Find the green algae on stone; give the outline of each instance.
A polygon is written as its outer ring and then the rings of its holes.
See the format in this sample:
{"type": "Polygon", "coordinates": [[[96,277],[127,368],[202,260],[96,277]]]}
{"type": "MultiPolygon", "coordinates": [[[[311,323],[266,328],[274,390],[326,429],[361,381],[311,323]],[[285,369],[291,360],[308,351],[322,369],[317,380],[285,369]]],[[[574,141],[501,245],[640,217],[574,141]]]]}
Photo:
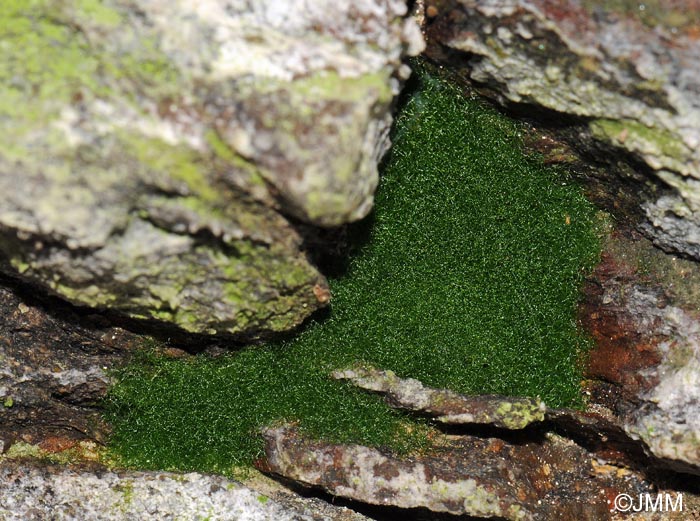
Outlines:
{"type": "Polygon", "coordinates": [[[646,25],[652,28],[659,26],[674,28],[690,28],[698,22],[698,15],[692,4],[681,2],[670,2],[663,0],[645,0],[641,2],[637,0],[609,0],[602,2],[595,0],[582,0],[582,6],[590,12],[598,12],[602,9],[607,13],[620,13],[633,19],[637,19],[646,25]]]}
{"type": "MultiPolygon", "coordinates": [[[[95,25],[106,25],[105,30],[117,31],[116,23],[121,20],[121,15],[100,2],[85,0],[71,6],[54,0],[42,0],[34,2],[12,1],[4,3],[0,16],[0,40],[3,52],[0,57],[0,86],[3,102],[0,112],[12,117],[14,121],[25,121],[29,123],[41,123],[53,111],[57,111],[77,95],[89,98],[108,98],[119,94],[123,87],[120,82],[128,80],[139,84],[142,96],[154,88],[163,93],[175,93],[183,84],[174,67],[151,39],[142,39],[139,46],[131,46],[130,51],[122,53],[110,51],[107,44],[97,45],[79,31],[78,20],[89,21],[95,25]]],[[[118,33],[129,36],[126,30],[118,33]]]]}
{"type": "MultiPolygon", "coordinates": [[[[322,71],[311,76],[296,80],[291,86],[284,82],[268,79],[252,82],[242,82],[240,86],[245,97],[246,91],[257,94],[273,94],[281,90],[290,90],[289,96],[302,98],[306,100],[312,100],[325,99],[347,101],[360,101],[367,97],[368,89],[375,91],[379,99],[385,102],[390,102],[393,97],[390,86],[385,73],[381,72],[369,74],[363,76],[343,78],[336,71],[322,71]]],[[[307,115],[313,115],[310,106],[306,106],[307,115]]]]}
{"type": "Polygon", "coordinates": [[[576,330],[575,313],[581,280],[597,260],[599,244],[595,210],[564,172],[545,168],[538,159],[521,155],[520,127],[477,100],[463,97],[459,90],[418,64],[418,77],[399,115],[392,138],[395,144],[386,163],[373,217],[350,229],[353,252],[347,272],[330,280],[333,297],[330,315],[309,324],[297,337],[271,344],[251,346],[219,358],[195,357],[182,361],[145,355],[120,374],[110,399],[110,418],[115,425],[112,448],[132,465],[225,472],[262,454],[261,427],[296,421],[303,432],[336,441],[407,450],[426,444],[426,426],[388,408],[380,399],[329,378],[332,371],[362,364],[386,369],[388,377],[415,378],[432,387],[465,393],[539,397],[550,407],[581,405],[579,360],[588,343],[576,330]]]}

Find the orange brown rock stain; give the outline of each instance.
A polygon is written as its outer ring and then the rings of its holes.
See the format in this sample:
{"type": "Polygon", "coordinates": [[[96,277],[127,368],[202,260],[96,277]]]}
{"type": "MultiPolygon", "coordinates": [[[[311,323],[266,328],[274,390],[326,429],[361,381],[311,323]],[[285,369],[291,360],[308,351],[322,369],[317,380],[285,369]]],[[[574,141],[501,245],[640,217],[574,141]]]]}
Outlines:
{"type": "Polygon", "coordinates": [[[634,265],[628,261],[615,256],[609,251],[605,251],[598,266],[585,284],[583,301],[579,309],[579,321],[585,332],[591,336],[595,344],[594,348],[588,353],[585,364],[585,374],[587,378],[609,382],[621,387],[627,392],[634,394],[649,388],[654,383],[643,375],[645,369],[659,365],[661,358],[658,348],[664,338],[654,334],[657,324],[649,321],[649,317],[642,317],[626,306],[626,294],[634,290],[641,279],[634,265]],[[612,300],[610,294],[616,296],[612,300]]]}

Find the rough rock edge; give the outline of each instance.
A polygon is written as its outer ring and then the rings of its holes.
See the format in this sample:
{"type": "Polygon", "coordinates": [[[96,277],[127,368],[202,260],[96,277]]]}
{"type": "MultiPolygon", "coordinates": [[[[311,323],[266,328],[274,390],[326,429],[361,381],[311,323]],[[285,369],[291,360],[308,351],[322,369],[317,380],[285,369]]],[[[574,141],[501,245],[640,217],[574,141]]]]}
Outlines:
{"type": "Polygon", "coordinates": [[[424,464],[413,461],[403,461],[383,454],[378,450],[356,445],[333,445],[301,438],[293,428],[279,427],[262,430],[266,445],[267,464],[272,472],[309,486],[320,486],[332,494],[377,505],[396,506],[403,508],[426,508],[434,512],[445,512],[457,515],[468,514],[486,517],[500,516],[515,520],[532,519],[532,515],[517,504],[502,504],[485,483],[476,478],[457,479],[453,481],[432,477],[424,464]]]}
{"type": "Polygon", "coordinates": [[[0,62],[0,124],[9,138],[0,143],[0,190],[5,196],[0,213],[0,248],[8,257],[2,266],[78,305],[118,310],[132,317],[166,321],[192,333],[226,333],[248,338],[293,328],[329,300],[325,280],[300,250],[303,240],[278,209],[321,225],[334,225],[361,217],[369,211],[377,181],[377,158],[386,149],[392,99],[407,72],[400,62],[402,55],[421,51],[422,37],[402,1],[318,2],[311,9],[296,2],[174,1],[87,0],[76,4],[46,0],[33,3],[10,2],[0,17],[0,35],[5,47],[0,62]]]}
{"type": "MultiPolygon", "coordinates": [[[[700,387],[695,381],[699,373],[694,366],[697,362],[693,343],[687,339],[695,338],[695,329],[690,329],[687,335],[677,336],[690,344],[676,345],[671,358],[668,345],[661,345],[665,358],[661,365],[653,371],[661,376],[656,386],[642,396],[648,403],[621,420],[610,414],[604,415],[592,412],[548,408],[539,399],[498,396],[465,396],[451,391],[426,387],[419,380],[398,378],[393,372],[366,367],[332,372],[333,378],[349,380],[357,387],[384,395],[390,406],[428,415],[441,423],[449,425],[480,425],[517,430],[545,421],[567,433],[573,439],[583,439],[592,447],[605,451],[608,455],[615,453],[616,462],[637,465],[641,459],[651,456],[655,467],[700,474],[700,466],[697,462],[698,445],[695,441],[698,419],[692,415],[692,404],[697,401],[697,391],[700,387]]],[[[665,317],[685,318],[678,308],[666,308],[659,312],[665,317]]]]}
{"type": "MultiPolygon", "coordinates": [[[[363,446],[334,444],[303,437],[292,425],[263,429],[266,445],[266,457],[264,470],[306,486],[320,488],[332,494],[371,504],[399,507],[403,509],[424,508],[436,512],[513,520],[561,519],[581,521],[597,521],[611,516],[611,504],[616,495],[623,493],[633,496],[654,490],[640,473],[607,462],[568,439],[551,433],[543,437],[523,437],[508,441],[496,437],[460,436],[441,436],[435,448],[426,453],[401,457],[363,446]]],[[[640,519],[662,519],[651,513],[642,513],[640,519]]]]}
{"type": "Polygon", "coordinates": [[[597,342],[591,355],[588,370],[590,377],[608,382],[619,389],[618,396],[610,406],[630,436],[643,440],[651,454],[676,471],[700,474],[700,344],[700,319],[697,304],[700,293],[700,266],[695,262],[666,255],[637,233],[618,231],[607,237],[601,262],[586,285],[586,297],[581,317],[586,328],[597,342]]]}
{"type": "Polygon", "coordinates": [[[182,474],[167,472],[115,471],[100,469],[75,469],[29,461],[6,460],[0,462],[0,518],[6,521],[24,521],[30,519],[93,519],[120,521],[124,519],[154,520],[171,519],[195,519],[249,521],[361,521],[367,518],[342,507],[338,507],[299,497],[283,503],[223,477],[191,473],[182,474]]]}
{"type": "Polygon", "coordinates": [[[472,396],[461,395],[448,390],[427,388],[419,380],[399,378],[393,371],[378,370],[374,368],[357,368],[332,372],[333,378],[351,381],[355,386],[385,395],[390,405],[416,412],[422,412],[445,424],[485,424],[507,429],[521,429],[535,422],[544,421],[546,408],[544,402],[535,398],[508,397],[492,395],[472,396]]]}

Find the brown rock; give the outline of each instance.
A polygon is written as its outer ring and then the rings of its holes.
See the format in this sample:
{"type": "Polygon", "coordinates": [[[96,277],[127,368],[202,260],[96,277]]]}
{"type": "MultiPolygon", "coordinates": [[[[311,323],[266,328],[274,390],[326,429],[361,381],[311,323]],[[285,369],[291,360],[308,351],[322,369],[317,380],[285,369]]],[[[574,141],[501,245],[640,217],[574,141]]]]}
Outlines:
{"type": "Polygon", "coordinates": [[[650,491],[649,484],[637,473],[617,466],[600,463],[594,455],[575,443],[552,433],[544,435],[537,431],[510,441],[486,436],[446,436],[428,453],[401,457],[362,446],[330,444],[305,438],[291,427],[265,429],[267,465],[269,471],[308,486],[318,487],[332,494],[371,504],[409,508],[423,507],[435,512],[519,520],[559,519],[576,521],[613,519],[608,499],[622,493],[634,495],[650,491]]]}

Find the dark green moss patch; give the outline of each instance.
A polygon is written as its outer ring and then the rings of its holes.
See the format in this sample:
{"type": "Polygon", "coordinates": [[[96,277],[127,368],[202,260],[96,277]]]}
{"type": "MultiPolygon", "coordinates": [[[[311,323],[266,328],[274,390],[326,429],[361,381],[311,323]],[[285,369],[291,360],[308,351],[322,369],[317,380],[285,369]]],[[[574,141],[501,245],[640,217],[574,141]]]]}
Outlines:
{"type": "Polygon", "coordinates": [[[294,339],[279,345],[255,346],[219,359],[199,357],[186,361],[145,357],[123,372],[111,395],[111,417],[115,427],[112,447],[130,462],[141,466],[225,471],[235,464],[251,462],[261,451],[260,426],[282,420],[298,421],[307,432],[335,440],[405,449],[416,448],[424,439],[426,427],[388,409],[379,399],[329,379],[329,371],[362,361],[440,387],[448,387],[461,392],[541,396],[549,406],[576,406],[580,404],[578,361],[586,344],[575,328],[575,307],[583,274],[592,267],[599,254],[594,209],[561,172],[545,169],[537,159],[522,157],[518,126],[478,101],[464,98],[457,89],[420,68],[420,84],[398,117],[391,156],[385,167],[373,217],[352,231],[362,242],[342,277],[331,281],[333,296],[331,315],[321,324],[313,323],[294,339]]]}

